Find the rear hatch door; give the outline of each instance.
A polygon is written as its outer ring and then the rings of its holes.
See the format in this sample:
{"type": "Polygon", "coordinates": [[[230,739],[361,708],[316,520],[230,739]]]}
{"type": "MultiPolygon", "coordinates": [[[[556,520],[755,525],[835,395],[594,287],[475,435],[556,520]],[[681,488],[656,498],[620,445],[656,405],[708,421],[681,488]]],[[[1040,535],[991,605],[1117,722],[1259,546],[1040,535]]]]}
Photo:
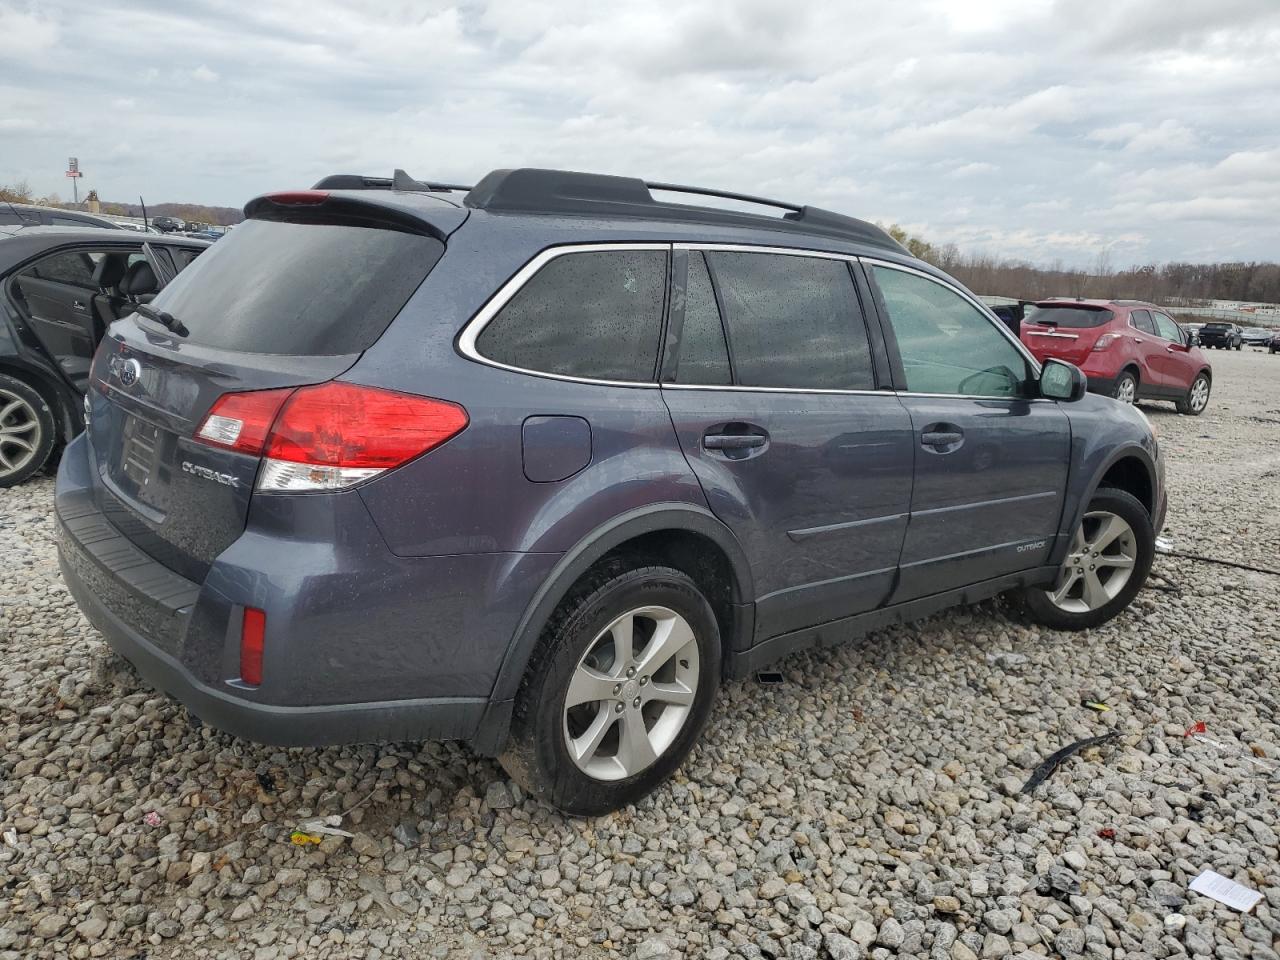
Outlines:
{"type": "Polygon", "coordinates": [[[295,387],[327,381],[344,372],[383,332],[444,252],[438,229],[406,222],[380,222],[374,204],[359,222],[318,202],[268,209],[271,219],[249,219],[183,271],[151,304],[154,315],[135,314],[113,325],[93,363],[88,430],[99,481],[95,492],[99,508],[145,552],[189,579],[202,580],[211,563],[244,529],[260,458],[193,439],[209,411],[223,394],[295,387]]]}
{"type": "Polygon", "coordinates": [[[1041,359],[1052,357],[1079,365],[1084,363],[1097,340],[1106,330],[1107,326],[1114,316],[1113,312],[1105,307],[1081,304],[1060,304],[1048,302],[1029,308],[1021,328],[1021,339],[1041,359]]]}

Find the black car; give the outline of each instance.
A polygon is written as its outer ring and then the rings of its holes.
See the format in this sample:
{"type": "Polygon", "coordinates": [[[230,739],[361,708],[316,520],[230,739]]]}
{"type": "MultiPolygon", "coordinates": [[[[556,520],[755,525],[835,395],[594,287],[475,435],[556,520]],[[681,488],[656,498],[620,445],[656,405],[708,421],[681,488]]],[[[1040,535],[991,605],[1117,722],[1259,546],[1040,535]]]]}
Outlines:
{"type": "Polygon", "coordinates": [[[178,218],[167,216],[158,216],[150,219],[150,224],[159,230],[166,233],[183,231],[187,229],[186,222],[178,218]]]}
{"type": "Polygon", "coordinates": [[[1241,350],[1243,343],[1243,330],[1238,324],[1225,322],[1211,322],[1206,324],[1199,330],[1199,339],[1201,347],[1207,347],[1241,350]]]}
{"type": "Polygon", "coordinates": [[[29,227],[46,226],[77,227],[95,227],[111,229],[120,229],[119,224],[107,218],[79,211],[47,206],[5,202],[0,202],[0,236],[8,235],[29,227]]]}
{"type": "Polygon", "coordinates": [[[142,305],[208,246],[205,242],[183,238],[142,237],[129,231],[35,226],[26,228],[11,236],[0,236],[0,488],[16,485],[43,468],[56,448],[82,431],[81,406],[93,354],[108,325],[142,305]]]}
{"type": "Polygon", "coordinates": [[[1274,354],[1280,351],[1280,330],[1276,330],[1268,345],[1268,354],[1274,354]]]}

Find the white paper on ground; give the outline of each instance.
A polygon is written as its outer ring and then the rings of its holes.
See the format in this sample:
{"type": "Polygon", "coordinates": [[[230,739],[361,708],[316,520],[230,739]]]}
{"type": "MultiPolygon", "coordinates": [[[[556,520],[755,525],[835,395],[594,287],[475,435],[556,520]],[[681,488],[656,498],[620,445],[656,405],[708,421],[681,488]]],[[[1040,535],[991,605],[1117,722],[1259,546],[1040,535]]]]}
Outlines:
{"type": "Polygon", "coordinates": [[[1190,883],[1190,890],[1203,894],[1242,912],[1249,912],[1262,898],[1262,894],[1237,883],[1229,878],[1210,870],[1205,870],[1190,883]]]}

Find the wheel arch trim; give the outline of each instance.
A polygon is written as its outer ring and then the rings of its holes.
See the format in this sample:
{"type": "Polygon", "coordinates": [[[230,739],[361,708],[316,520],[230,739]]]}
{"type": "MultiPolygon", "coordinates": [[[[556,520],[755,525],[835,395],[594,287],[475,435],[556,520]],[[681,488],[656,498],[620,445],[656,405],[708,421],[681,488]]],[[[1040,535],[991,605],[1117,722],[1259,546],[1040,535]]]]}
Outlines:
{"type": "MultiPolygon", "coordinates": [[[[491,694],[491,701],[506,701],[515,696],[529,659],[545,625],[568,592],[583,574],[610,551],[636,537],[665,530],[685,531],[704,536],[724,552],[732,572],[732,599],[735,604],[748,604],[754,597],[754,587],[746,555],[730,530],[706,508],[684,503],[659,503],[631,510],[598,527],[565,552],[527,605],[510,641],[491,694]]],[[[727,647],[737,646],[730,641],[727,647]]]]}

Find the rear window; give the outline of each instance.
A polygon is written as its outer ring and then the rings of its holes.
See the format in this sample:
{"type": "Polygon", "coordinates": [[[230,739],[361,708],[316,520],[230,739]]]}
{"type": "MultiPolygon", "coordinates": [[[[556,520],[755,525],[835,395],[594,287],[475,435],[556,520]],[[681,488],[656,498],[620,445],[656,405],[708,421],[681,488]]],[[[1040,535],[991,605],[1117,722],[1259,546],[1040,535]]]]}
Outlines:
{"type": "Polygon", "coordinates": [[[169,312],[187,328],[189,341],[216,348],[263,354],[336,355],[362,352],[377,340],[444,252],[443,244],[434,238],[377,228],[248,220],[217,244],[207,249],[154,299],[154,308],[169,312]]]}
{"type": "Polygon", "coordinates": [[[1103,325],[1113,318],[1112,311],[1104,309],[1094,309],[1070,306],[1035,306],[1027,309],[1023,322],[1039,324],[1052,324],[1062,328],[1089,328],[1103,325]]]}

